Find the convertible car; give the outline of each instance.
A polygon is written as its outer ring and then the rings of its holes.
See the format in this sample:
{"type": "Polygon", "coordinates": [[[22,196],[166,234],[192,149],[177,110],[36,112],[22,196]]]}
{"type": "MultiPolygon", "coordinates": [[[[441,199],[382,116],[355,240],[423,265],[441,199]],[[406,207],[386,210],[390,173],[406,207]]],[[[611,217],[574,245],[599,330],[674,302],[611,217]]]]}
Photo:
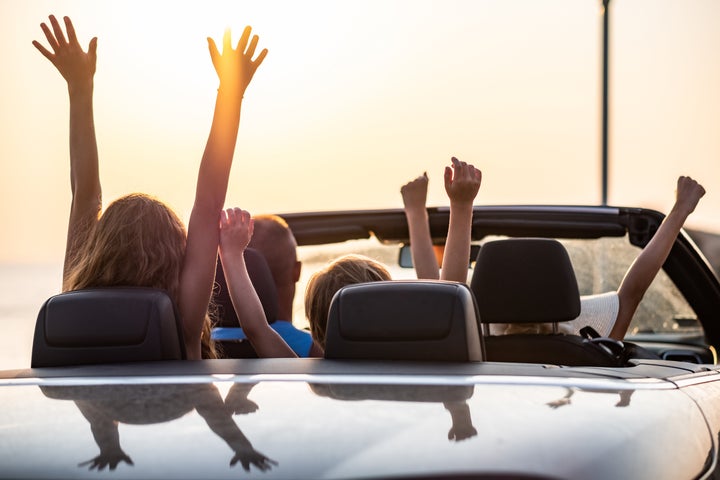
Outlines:
{"type": "MultiPolygon", "coordinates": [[[[408,231],[402,209],[283,214],[296,235],[305,271],[343,253],[363,253],[389,265],[396,281],[349,286],[337,293],[328,316],[326,359],[230,359],[184,362],[173,306],[161,292],[138,289],[89,290],[53,297],[40,309],[30,369],[0,372],[0,478],[189,478],[464,479],[637,478],[674,479],[717,478],[720,425],[720,371],[714,346],[720,343],[720,281],[685,231],[678,237],[667,262],[643,300],[624,343],[592,335],[534,334],[494,335],[495,323],[559,323],[575,316],[580,296],[616,289],[628,266],[650,239],[664,217],[656,211],[633,208],[565,206],[476,206],[473,219],[473,255],[469,258],[468,283],[416,280],[407,256],[408,231]]],[[[448,208],[430,208],[432,238],[441,253],[448,222],[448,208]]]]}

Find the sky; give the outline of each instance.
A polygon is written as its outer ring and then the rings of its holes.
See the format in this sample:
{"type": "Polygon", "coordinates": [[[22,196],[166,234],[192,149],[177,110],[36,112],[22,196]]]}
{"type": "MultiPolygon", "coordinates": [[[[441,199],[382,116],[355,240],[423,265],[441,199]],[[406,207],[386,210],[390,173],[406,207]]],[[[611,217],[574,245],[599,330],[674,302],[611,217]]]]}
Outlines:
{"type": "MultiPolygon", "coordinates": [[[[186,220],[192,205],[197,170],[210,126],[217,82],[207,49],[207,36],[220,40],[227,26],[237,35],[249,24],[269,53],[247,89],[226,206],[239,206],[257,214],[313,210],[402,207],[399,186],[427,170],[430,180],[428,205],[447,205],[441,171],[453,155],[478,166],[484,173],[478,204],[599,204],[600,197],[601,0],[316,0],[310,1],[0,0],[0,238],[0,262],[62,262],[69,206],[68,107],[66,84],[55,68],[30,45],[33,39],[46,43],[39,26],[50,14],[71,16],[82,46],[98,36],[98,59],[95,80],[95,115],[104,203],[130,192],[147,192],[167,202],[186,220]]],[[[611,0],[611,91],[609,205],[670,209],[677,175],[693,175],[708,191],[687,226],[720,232],[720,0],[611,0]]]]}

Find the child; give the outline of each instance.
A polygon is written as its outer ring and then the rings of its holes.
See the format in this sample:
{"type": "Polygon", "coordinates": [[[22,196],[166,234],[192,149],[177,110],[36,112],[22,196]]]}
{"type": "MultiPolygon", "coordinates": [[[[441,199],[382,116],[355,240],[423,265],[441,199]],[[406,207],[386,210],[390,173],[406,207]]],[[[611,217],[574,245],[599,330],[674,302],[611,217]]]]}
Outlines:
{"type": "MultiPolygon", "coordinates": [[[[444,176],[445,188],[450,200],[450,219],[444,257],[442,263],[442,269],[439,275],[430,237],[425,206],[427,176],[424,175],[406,185],[401,190],[406,206],[411,205],[406,211],[410,230],[413,258],[419,278],[438,279],[466,282],[469,260],[473,202],[479,190],[482,177],[480,170],[453,157],[451,166],[445,168],[444,176]]],[[[342,287],[355,283],[390,279],[390,274],[382,264],[363,256],[354,255],[342,257],[332,262],[323,269],[312,276],[308,283],[305,296],[305,309],[313,338],[319,347],[324,349],[327,317],[333,295],[342,287]]]]}
{"type": "Polygon", "coordinates": [[[253,231],[253,220],[247,211],[235,207],[221,213],[220,228],[220,256],[232,303],[243,331],[255,350],[259,358],[292,357],[298,357],[282,338],[268,323],[261,303],[254,289],[247,270],[243,253],[250,241],[253,231]]]}

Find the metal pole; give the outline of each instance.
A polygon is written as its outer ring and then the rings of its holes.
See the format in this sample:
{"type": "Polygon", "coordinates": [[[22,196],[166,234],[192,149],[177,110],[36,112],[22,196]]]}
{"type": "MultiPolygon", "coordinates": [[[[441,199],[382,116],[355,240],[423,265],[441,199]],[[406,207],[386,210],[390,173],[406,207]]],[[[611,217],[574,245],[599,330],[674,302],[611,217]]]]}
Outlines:
{"type": "Polygon", "coordinates": [[[610,0],[602,0],[603,6],[602,17],[603,15],[603,54],[602,77],[602,131],[601,158],[602,180],[602,205],[607,205],[608,195],[608,139],[609,135],[608,126],[608,122],[609,84],[608,80],[609,66],[609,8],[610,0]]]}

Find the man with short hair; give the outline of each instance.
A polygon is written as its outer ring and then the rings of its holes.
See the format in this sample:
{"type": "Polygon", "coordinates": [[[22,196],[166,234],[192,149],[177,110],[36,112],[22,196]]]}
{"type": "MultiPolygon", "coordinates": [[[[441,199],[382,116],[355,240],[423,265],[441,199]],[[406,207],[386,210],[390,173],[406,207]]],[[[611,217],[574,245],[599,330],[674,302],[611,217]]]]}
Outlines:
{"type": "Polygon", "coordinates": [[[294,297],[296,290],[296,285],[300,277],[302,264],[297,257],[297,242],[287,223],[281,216],[267,214],[254,216],[254,231],[248,247],[259,251],[265,258],[271,271],[275,283],[278,296],[278,320],[270,324],[300,357],[317,356],[311,354],[313,343],[309,332],[296,328],[292,323],[294,297]]]}

